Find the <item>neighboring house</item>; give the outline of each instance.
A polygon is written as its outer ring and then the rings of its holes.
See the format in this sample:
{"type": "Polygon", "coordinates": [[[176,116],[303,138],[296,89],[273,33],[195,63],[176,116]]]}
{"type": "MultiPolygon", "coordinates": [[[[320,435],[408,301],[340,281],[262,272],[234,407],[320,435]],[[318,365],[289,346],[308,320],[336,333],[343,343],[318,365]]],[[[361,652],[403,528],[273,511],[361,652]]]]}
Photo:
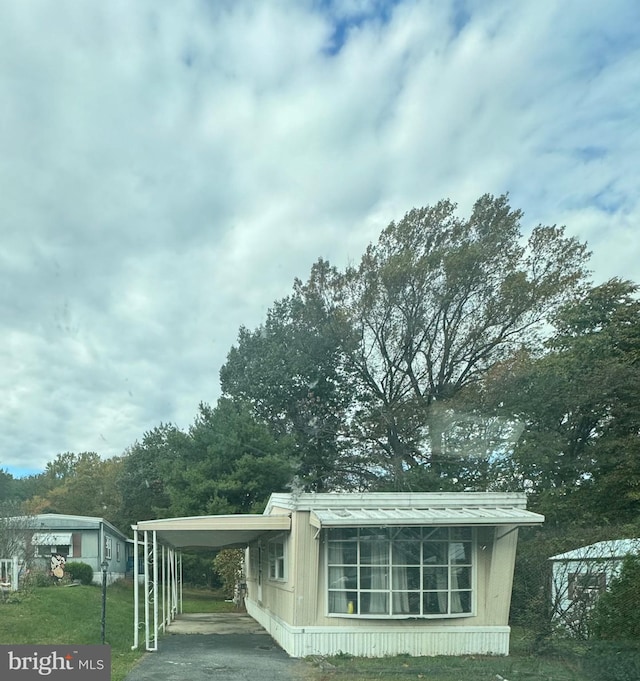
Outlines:
{"type": "Polygon", "coordinates": [[[62,556],[67,561],[76,561],[89,564],[94,570],[94,582],[102,583],[102,564],[105,563],[108,583],[126,577],[127,563],[133,544],[124,534],[103,518],[47,513],[28,517],[29,539],[33,550],[34,566],[44,569],[49,569],[52,555],[62,556]]]}
{"type": "MultiPolygon", "coordinates": [[[[134,542],[144,539],[145,594],[157,605],[160,585],[155,578],[161,545],[173,549],[195,546],[246,546],[246,611],[257,620],[292,657],[345,653],[361,656],[409,655],[508,654],[510,630],[508,620],[518,527],[543,523],[543,516],[526,511],[526,495],[513,493],[304,493],[272,494],[263,515],[208,516],[144,521],[134,527],[134,542]]],[[[158,614],[153,622],[147,622],[147,650],[157,649],[158,614]]],[[[140,622],[134,622],[134,646],[140,622]]],[[[174,568],[162,572],[179,574],[174,568]]]]}
{"type": "Polygon", "coordinates": [[[599,542],[550,557],[552,568],[551,598],[554,616],[576,634],[583,635],[586,631],[587,622],[586,617],[600,594],[609,588],[612,580],[620,574],[623,560],[627,555],[640,555],[640,538],[605,541],[599,542]]]}

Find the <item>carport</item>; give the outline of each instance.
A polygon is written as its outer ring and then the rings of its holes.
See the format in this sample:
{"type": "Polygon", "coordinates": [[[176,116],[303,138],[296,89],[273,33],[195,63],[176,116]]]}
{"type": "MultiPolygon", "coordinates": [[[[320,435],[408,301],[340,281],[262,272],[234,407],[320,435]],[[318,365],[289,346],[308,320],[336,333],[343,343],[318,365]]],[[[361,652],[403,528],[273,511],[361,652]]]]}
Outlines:
{"type": "Polygon", "coordinates": [[[139,648],[141,623],[144,622],[146,651],[157,651],[159,634],[182,610],[182,561],[181,550],[192,548],[243,548],[261,536],[291,530],[291,515],[270,515],[244,514],[233,515],[199,516],[142,521],[132,526],[134,537],[134,638],[133,649],[139,648]],[[143,563],[144,611],[140,612],[140,559],[143,563]]]}

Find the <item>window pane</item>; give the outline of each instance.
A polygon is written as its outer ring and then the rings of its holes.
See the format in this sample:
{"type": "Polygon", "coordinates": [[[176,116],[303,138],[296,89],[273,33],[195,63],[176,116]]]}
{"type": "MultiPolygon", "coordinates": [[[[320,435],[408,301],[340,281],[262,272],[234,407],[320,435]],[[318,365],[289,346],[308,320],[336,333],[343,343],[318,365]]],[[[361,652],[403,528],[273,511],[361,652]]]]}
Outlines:
{"type": "Polygon", "coordinates": [[[448,589],[448,568],[444,567],[435,568],[425,567],[423,574],[423,590],[448,589]]]}
{"type": "Polygon", "coordinates": [[[361,589],[388,589],[388,570],[386,567],[382,568],[376,567],[361,567],[360,572],[361,579],[360,586],[361,589]]]}
{"type": "Polygon", "coordinates": [[[454,539],[470,541],[472,538],[472,529],[469,527],[456,527],[451,529],[451,538],[454,539]]]}
{"type": "Polygon", "coordinates": [[[357,589],[357,567],[329,567],[329,588],[334,589],[357,589]]]}
{"type": "Polygon", "coordinates": [[[447,540],[449,536],[447,528],[431,528],[425,527],[423,534],[423,539],[435,541],[436,540],[447,540]]]}
{"type": "Polygon", "coordinates": [[[420,568],[416,567],[394,567],[393,572],[393,590],[415,590],[419,591],[421,587],[420,582],[420,568]]]}
{"type": "Polygon", "coordinates": [[[471,613],[471,591],[453,591],[451,595],[451,613],[471,613]]]}
{"type": "Polygon", "coordinates": [[[343,540],[356,538],[358,534],[357,528],[329,528],[329,539],[334,540],[343,540]]]}
{"type": "Polygon", "coordinates": [[[367,541],[360,541],[360,561],[362,564],[379,565],[387,565],[389,560],[389,543],[386,541],[377,542],[367,541]]]}
{"type": "Polygon", "coordinates": [[[413,542],[399,541],[393,543],[393,564],[398,565],[419,565],[421,560],[421,546],[419,542],[413,542]]]}
{"type": "Polygon", "coordinates": [[[407,527],[396,529],[393,537],[398,540],[413,541],[420,541],[422,533],[422,528],[418,527],[407,527]]]}
{"type": "Polygon", "coordinates": [[[445,565],[448,563],[447,556],[448,542],[433,542],[429,541],[424,543],[423,548],[423,562],[426,566],[430,564],[437,565],[445,565]]]}
{"type": "Polygon", "coordinates": [[[420,593],[410,592],[394,592],[393,597],[393,614],[420,614],[420,603],[421,597],[420,593]]]}
{"type": "Polygon", "coordinates": [[[346,592],[335,592],[329,591],[329,613],[348,613],[348,601],[346,592]]]}
{"type": "Polygon", "coordinates": [[[471,589],[471,567],[456,567],[451,569],[451,589],[471,589]]]}
{"type": "Polygon", "coordinates": [[[360,538],[365,540],[378,541],[384,541],[388,540],[389,536],[389,532],[387,528],[377,527],[365,527],[360,529],[360,538]]]}
{"type": "Polygon", "coordinates": [[[342,563],[342,552],[341,545],[333,542],[328,542],[328,560],[329,564],[333,564],[342,563]]]}
{"type": "Polygon", "coordinates": [[[362,592],[360,596],[360,603],[361,605],[360,614],[381,614],[388,615],[389,610],[388,601],[388,593],[380,592],[362,592]]]}
{"type": "Polygon", "coordinates": [[[449,549],[449,555],[452,564],[471,564],[471,543],[467,542],[451,542],[449,549]]]}
{"type": "Polygon", "coordinates": [[[447,614],[447,591],[442,592],[426,592],[423,597],[423,606],[425,614],[447,614]]]}
{"type": "Polygon", "coordinates": [[[357,542],[353,542],[330,542],[328,545],[328,560],[330,565],[349,564],[357,564],[357,542]]]}

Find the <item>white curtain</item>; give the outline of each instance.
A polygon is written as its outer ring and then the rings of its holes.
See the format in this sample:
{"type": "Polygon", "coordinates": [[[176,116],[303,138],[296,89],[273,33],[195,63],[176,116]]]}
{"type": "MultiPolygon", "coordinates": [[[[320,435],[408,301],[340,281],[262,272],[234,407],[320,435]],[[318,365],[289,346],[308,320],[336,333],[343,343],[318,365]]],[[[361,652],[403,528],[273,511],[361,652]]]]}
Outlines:
{"type": "Polygon", "coordinates": [[[393,546],[393,572],[392,576],[393,582],[392,586],[393,590],[393,614],[407,614],[410,612],[408,588],[408,577],[406,564],[410,561],[409,552],[405,549],[410,546],[404,542],[396,542],[393,546]]]}
{"type": "Polygon", "coordinates": [[[348,608],[347,593],[345,590],[347,579],[346,570],[345,566],[340,567],[333,564],[338,563],[344,563],[344,547],[343,543],[337,542],[329,542],[328,547],[329,554],[328,561],[329,566],[328,568],[329,574],[328,578],[329,590],[329,607],[328,609],[330,613],[348,613],[348,608]]]}
{"type": "Polygon", "coordinates": [[[377,541],[371,544],[371,563],[375,566],[371,568],[371,589],[376,590],[383,590],[385,593],[373,591],[370,595],[369,614],[388,614],[388,595],[389,563],[389,545],[387,541],[377,541]]]}

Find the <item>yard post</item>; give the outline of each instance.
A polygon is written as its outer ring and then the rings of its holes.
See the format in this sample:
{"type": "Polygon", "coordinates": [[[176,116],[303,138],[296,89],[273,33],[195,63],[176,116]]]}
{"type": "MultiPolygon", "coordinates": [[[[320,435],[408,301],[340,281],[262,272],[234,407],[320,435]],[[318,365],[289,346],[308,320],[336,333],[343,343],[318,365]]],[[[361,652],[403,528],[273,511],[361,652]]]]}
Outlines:
{"type": "Polygon", "coordinates": [[[105,642],[106,614],[106,597],[107,577],[107,573],[108,563],[105,559],[101,564],[102,572],[102,599],[101,622],[101,642],[104,646],[105,642]]]}

